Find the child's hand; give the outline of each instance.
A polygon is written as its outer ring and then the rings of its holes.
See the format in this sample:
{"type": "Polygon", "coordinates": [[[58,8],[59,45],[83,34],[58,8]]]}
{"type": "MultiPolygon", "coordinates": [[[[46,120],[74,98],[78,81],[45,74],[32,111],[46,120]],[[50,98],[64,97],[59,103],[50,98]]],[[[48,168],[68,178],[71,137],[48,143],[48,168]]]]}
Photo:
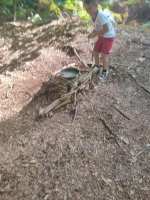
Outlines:
{"type": "Polygon", "coordinates": [[[94,38],[96,36],[96,32],[93,32],[88,35],[88,39],[94,38]]]}

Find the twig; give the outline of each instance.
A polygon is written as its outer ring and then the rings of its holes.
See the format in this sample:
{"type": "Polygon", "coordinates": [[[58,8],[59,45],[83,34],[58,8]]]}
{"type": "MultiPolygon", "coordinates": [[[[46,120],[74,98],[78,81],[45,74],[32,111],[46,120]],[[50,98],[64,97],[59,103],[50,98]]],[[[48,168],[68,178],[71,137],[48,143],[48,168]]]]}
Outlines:
{"type": "Polygon", "coordinates": [[[9,91],[7,92],[6,97],[7,98],[8,98],[9,92],[12,90],[13,86],[12,84],[11,87],[9,91]]]}
{"type": "Polygon", "coordinates": [[[75,86],[73,87],[78,87],[76,86],[72,83],[66,79],[62,77],[58,76],[55,76],[56,78],[61,80],[69,84],[70,85],[75,86]]]}
{"type": "Polygon", "coordinates": [[[74,117],[73,122],[74,123],[76,118],[77,112],[77,106],[76,108],[74,117]]]}
{"type": "Polygon", "coordinates": [[[79,127],[84,127],[82,126],[78,126],[73,124],[69,124],[63,123],[63,125],[74,127],[81,128],[79,127]]]}
{"type": "Polygon", "coordinates": [[[127,115],[122,112],[124,111],[121,111],[118,107],[114,105],[109,102],[108,101],[105,97],[101,95],[101,97],[105,99],[110,105],[111,106],[116,109],[119,113],[125,117],[126,119],[131,120],[127,115]]]}
{"type": "MultiPolygon", "coordinates": [[[[64,95],[62,95],[62,97],[66,97],[72,94],[73,94],[79,90],[83,89],[85,84],[86,83],[91,79],[92,73],[85,81],[85,82],[80,85],[77,89],[68,93],[64,95]]],[[[76,86],[76,87],[78,86],[74,85],[72,86],[76,86]]],[[[90,74],[90,73],[89,72],[89,74],[90,74]]]]}
{"type": "Polygon", "coordinates": [[[114,135],[113,131],[111,129],[105,120],[105,118],[104,120],[101,116],[100,119],[101,120],[103,124],[112,135],[114,135]]]}
{"type": "Polygon", "coordinates": [[[77,90],[75,93],[74,101],[74,105],[76,105],[76,100],[77,90]]]}
{"type": "Polygon", "coordinates": [[[117,106],[113,105],[112,105],[118,112],[126,118],[126,119],[131,120],[128,116],[123,113],[117,106]]]}
{"type": "Polygon", "coordinates": [[[150,91],[147,89],[136,80],[132,75],[132,74],[129,73],[129,74],[134,80],[137,84],[139,86],[148,93],[150,94],[150,91]]]}
{"type": "Polygon", "coordinates": [[[123,64],[117,63],[113,63],[113,65],[118,65],[126,67],[128,67],[128,66],[123,64]]]}
{"type": "Polygon", "coordinates": [[[103,181],[106,185],[110,186],[110,188],[112,188],[111,184],[102,176],[101,177],[103,181]]]}
{"type": "Polygon", "coordinates": [[[87,66],[86,62],[83,61],[78,54],[75,48],[72,47],[74,52],[78,58],[84,65],[87,69],[88,68],[88,64],[87,66]]]}
{"type": "Polygon", "coordinates": [[[147,149],[145,149],[141,151],[134,157],[136,158],[142,153],[147,149]]]}
{"type": "Polygon", "coordinates": [[[71,100],[69,99],[65,101],[60,104],[53,109],[54,110],[56,110],[62,107],[67,104],[71,103],[71,100]]]}
{"type": "Polygon", "coordinates": [[[141,73],[137,70],[135,71],[137,72],[142,76],[148,79],[150,78],[146,76],[141,73]]]}
{"type": "Polygon", "coordinates": [[[96,116],[97,118],[101,120],[103,124],[107,129],[111,135],[115,136],[114,139],[114,140],[119,148],[126,154],[130,157],[132,157],[130,154],[123,149],[117,140],[117,136],[110,127],[105,120],[106,119],[101,118],[103,117],[96,116]]]}

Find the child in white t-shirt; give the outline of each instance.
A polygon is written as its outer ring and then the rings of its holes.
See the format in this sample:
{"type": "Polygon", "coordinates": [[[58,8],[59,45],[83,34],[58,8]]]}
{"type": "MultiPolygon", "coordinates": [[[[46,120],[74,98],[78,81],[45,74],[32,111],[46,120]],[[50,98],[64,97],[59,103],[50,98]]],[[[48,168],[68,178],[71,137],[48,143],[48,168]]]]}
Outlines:
{"type": "Polygon", "coordinates": [[[94,29],[93,32],[88,35],[88,39],[93,38],[98,35],[98,39],[94,46],[93,53],[95,61],[95,67],[96,65],[99,69],[100,71],[100,52],[102,57],[103,63],[103,69],[102,73],[100,77],[100,80],[104,80],[108,74],[108,55],[110,52],[113,42],[114,42],[115,32],[111,22],[107,15],[102,11],[98,9],[98,1],[96,0],[84,0],[84,7],[85,7],[87,12],[91,17],[91,21],[93,29],[94,29]]]}

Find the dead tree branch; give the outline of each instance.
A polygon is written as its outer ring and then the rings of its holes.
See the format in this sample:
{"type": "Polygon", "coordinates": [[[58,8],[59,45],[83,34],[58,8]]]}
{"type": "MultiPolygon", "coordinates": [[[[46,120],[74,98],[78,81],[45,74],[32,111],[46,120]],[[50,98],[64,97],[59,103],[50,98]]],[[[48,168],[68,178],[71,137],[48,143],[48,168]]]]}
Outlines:
{"type": "Polygon", "coordinates": [[[75,53],[79,60],[83,63],[86,68],[88,68],[88,66],[85,61],[84,62],[78,54],[75,48],[73,48],[74,53],[75,53]]]}

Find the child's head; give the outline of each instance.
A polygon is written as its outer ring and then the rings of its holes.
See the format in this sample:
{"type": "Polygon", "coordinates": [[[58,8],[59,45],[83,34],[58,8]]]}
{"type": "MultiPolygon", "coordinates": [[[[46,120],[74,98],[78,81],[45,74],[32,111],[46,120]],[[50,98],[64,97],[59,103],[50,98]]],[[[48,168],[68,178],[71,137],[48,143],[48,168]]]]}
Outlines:
{"type": "Polygon", "coordinates": [[[84,0],[84,7],[85,7],[88,14],[92,17],[94,17],[96,15],[98,6],[98,0],[84,0]]]}

